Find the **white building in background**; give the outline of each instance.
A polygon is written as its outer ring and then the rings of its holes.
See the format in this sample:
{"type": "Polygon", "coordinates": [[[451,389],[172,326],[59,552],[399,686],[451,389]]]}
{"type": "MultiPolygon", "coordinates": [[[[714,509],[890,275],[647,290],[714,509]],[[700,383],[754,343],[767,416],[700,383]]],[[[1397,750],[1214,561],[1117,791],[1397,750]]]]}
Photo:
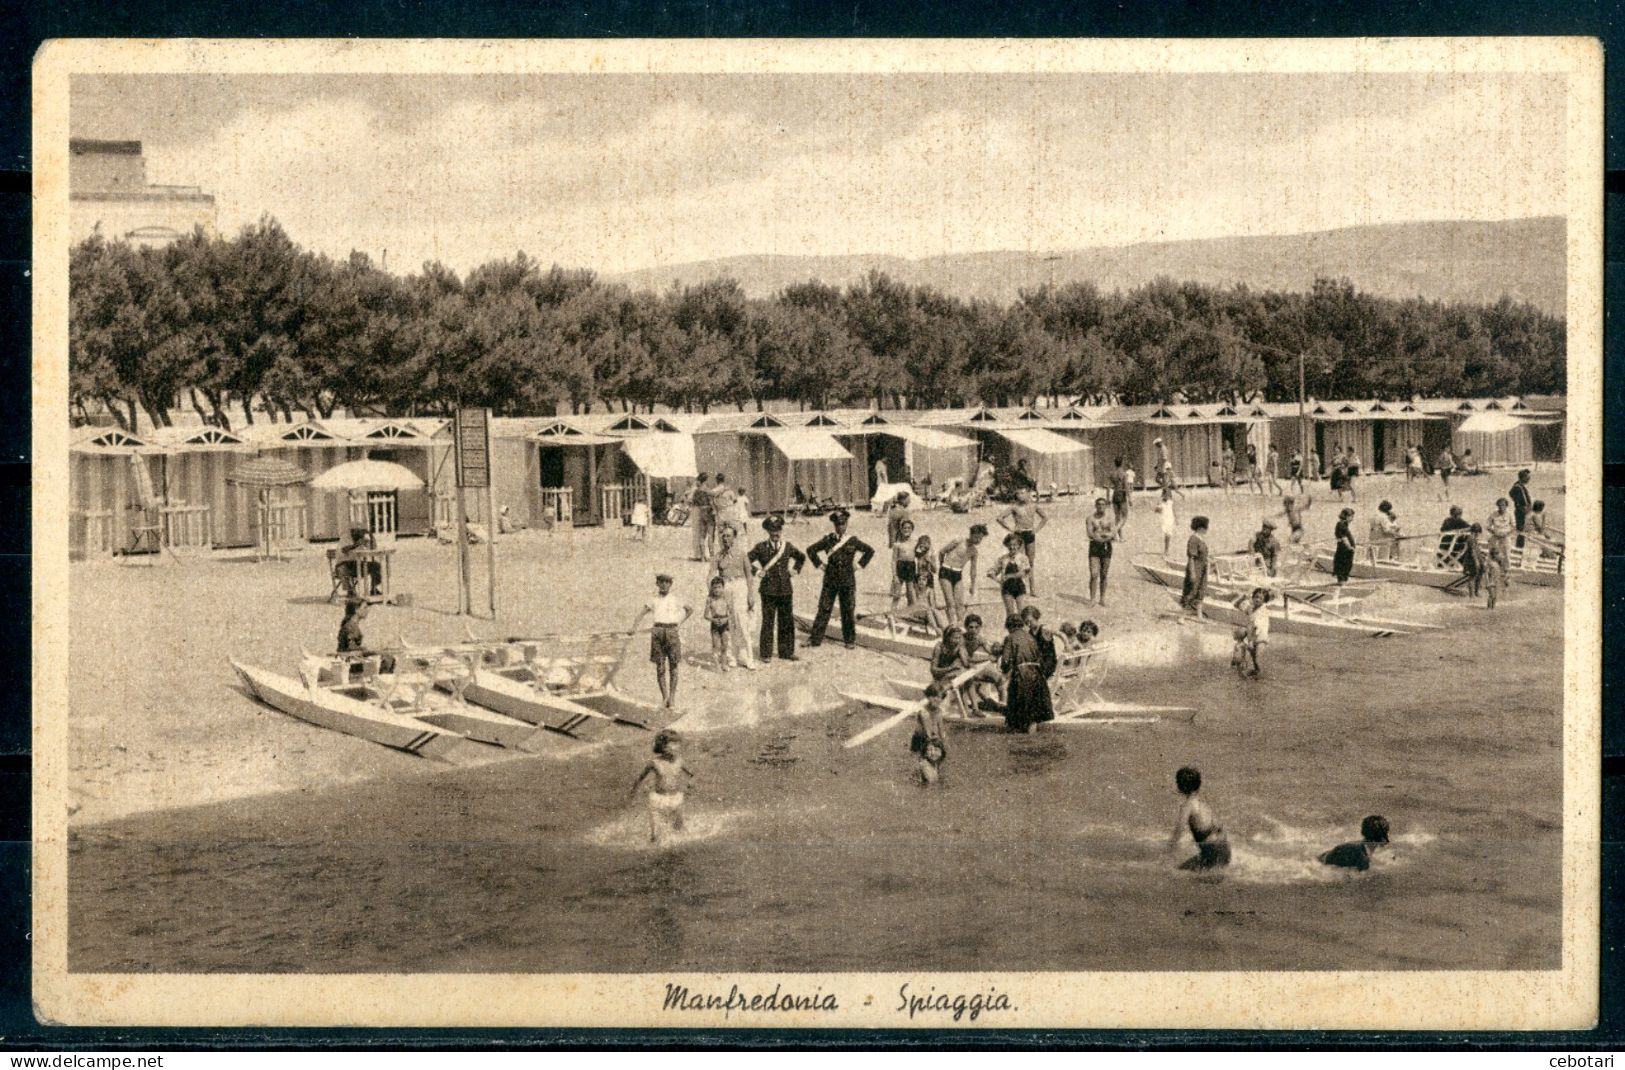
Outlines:
{"type": "Polygon", "coordinates": [[[157,185],[148,184],[141,141],[74,139],[70,140],[70,225],[72,242],[76,244],[98,230],[104,238],[148,246],[162,246],[201,226],[212,235],[216,227],[216,199],[195,186],[157,185]]]}

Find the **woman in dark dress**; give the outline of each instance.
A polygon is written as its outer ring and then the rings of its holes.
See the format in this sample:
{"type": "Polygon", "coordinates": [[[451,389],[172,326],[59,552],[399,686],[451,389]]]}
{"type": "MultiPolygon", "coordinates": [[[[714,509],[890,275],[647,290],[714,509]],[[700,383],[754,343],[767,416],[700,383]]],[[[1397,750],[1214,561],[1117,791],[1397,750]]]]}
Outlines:
{"type": "Polygon", "coordinates": [[[1013,732],[1034,732],[1039,723],[1053,720],[1054,712],[1038,640],[1026,626],[1021,616],[1012,613],[1006,619],[1007,633],[999,662],[1008,680],[1005,715],[1007,728],[1013,732]]]}
{"type": "Polygon", "coordinates": [[[1335,582],[1339,585],[1345,584],[1349,579],[1354,561],[1355,551],[1355,542],[1351,528],[1351,522],[1354,516],[1354,509],[1344,508],[1340,513],[1334,532],[1336,549],[1334,554],[1333,569],[1335,582]]]}

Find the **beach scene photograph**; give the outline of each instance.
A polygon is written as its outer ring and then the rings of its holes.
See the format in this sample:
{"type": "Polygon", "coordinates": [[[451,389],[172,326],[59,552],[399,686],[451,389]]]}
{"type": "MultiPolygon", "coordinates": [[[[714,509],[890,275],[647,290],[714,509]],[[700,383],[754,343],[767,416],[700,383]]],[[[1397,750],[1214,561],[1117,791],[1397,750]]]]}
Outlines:
{"type": "Polygon", "coordinates": [[[880,987],[908,1025],[971,1024],[945,1012],[963,991],[991,1010],[1019,1002],[993,975],[1359,971],[1549,973],[1565,969],[1565,674],[1576,654],[1569,535],[1591,530],[1574,467],[1571,80],[1562,70],[926,70],[887,70],[252,71],[76,69],[67,80],[65,159],[66,440],[61,732],[65,972],[84,975],[608,975],[711,978],[657,986],[656,1010],[731,1008],[746,974],[808,1013],[837,990],[796,976],[949,973],[982,981],[880,987]]]}

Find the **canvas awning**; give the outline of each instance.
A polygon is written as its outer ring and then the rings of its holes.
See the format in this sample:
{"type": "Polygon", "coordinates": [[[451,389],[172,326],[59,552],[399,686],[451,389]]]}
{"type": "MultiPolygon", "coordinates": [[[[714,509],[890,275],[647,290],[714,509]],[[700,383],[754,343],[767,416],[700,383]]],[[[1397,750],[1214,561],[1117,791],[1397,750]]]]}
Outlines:
{"type": "Polygon", "coordinates": [[[1467,417],[1457,428],[1458,432],[1473,433],[1487,433],[1491,434],[1509,431],[1528,426],[1525,421],[1515,416],[1497,412],[1480,412],[1467,417]]]}
{"type": "Polygon", "coordinates": [[[1090,445],[1045,429],[1033,428],[998,430],[996,433],[1010,442],[1036,453],[1053,454],[1062,454],[1090,450],[1090,445]]]}
{"type": "Polygon", "coordinates": [[[690,434],[657,432],[621,440],[626,455],[646,477],[659,479],[674,478],[692,478],[698,476],[698,471],[694,439],[690,434]]]}
{"type": "Polygon", "coordinates": [[[977,443],[971,439],[930,428],[911,426],[888,426],[871,428],[872,433],[890,435],[912,444],[926,449],[943,450],[963,448],[975,448],[977,443]]]}
{"type": "Polygon", "coordinates": [[[830,433],[807,429],[769,431],[765,434],[778,451],[790,461],[849,460],[853,457],[830,433]]]}

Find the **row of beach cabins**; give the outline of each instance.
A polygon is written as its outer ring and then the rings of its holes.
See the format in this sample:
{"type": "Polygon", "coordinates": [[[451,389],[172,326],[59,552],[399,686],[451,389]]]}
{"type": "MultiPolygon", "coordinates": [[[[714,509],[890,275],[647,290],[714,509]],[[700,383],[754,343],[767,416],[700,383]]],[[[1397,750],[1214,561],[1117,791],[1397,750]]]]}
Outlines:
{"type": "MultiPolygon", "coordinates": [[[[1022,462],[1043,493],[1084,494],[1104,484],[1118,456],[1150,481],[1154,440],[1162,439],[1180,485],[1209,483],[1226,444],[1239,454],[1252,444],[1261,460],[1273,442],[1284,462],[1302,443],[1296,402],[1009,409],[777,411],[712,414],[603,414],[493,420],[494,501],[522,526],[617,524],[642,499],[661,517],[667,502],[686,493],[697,473],[725,473],[758,513],[793,508],[801,501],[868,502],[876,460],[884,459],[889,479],[937,489],[972,480],[984,460],[1002,472],[1022,462]]],[[[126,552],[136,526],[159,527],[167,544],[207,549],[254,546],[271,524],[284,542],[335,540],[360,523],[384,535],[426,535],[455,525],[451,426],[444,418],[339,418],[223,429],[200,425],[131,431],[105,427],[80,427],[72,437],[70,553],[79,558],[126,552]],[[297,484],[264,494],[227,479],[235,466],[256,455],[286,459],[313,479],[336,464],[366,458],[396,462],[419,476],[422,490],[328,492],[297,484]]],[[[1367,471],[1402,471],[1409,446],[1419,446],[1430,463],[1446,446],[1486,468],[1562,460],[1565,412],[1562,398],[1308,402],[1306,427],[1320,459],[1352,445],[1367,471]]],[[[468,498],[469,518],[487,523],[480,494],[468,498]]]]}

